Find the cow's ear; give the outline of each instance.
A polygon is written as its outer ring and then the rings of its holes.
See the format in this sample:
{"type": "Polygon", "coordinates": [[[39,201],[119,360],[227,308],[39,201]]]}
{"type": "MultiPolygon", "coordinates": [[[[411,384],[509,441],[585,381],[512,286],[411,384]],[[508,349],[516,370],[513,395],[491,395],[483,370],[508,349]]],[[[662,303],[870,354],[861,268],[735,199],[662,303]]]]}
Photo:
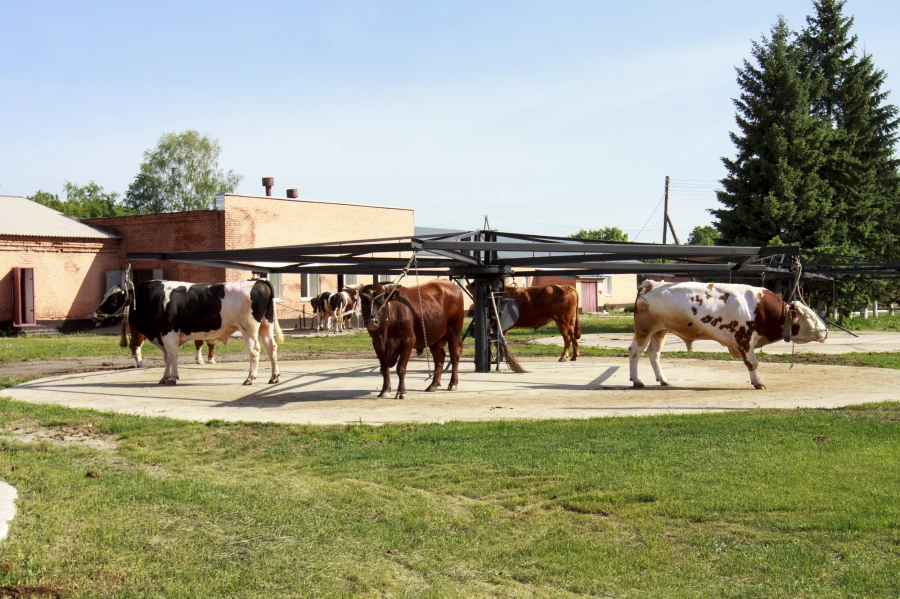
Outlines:
{"type": "Polygon", "coordinates": [[[388,294],[392,293],[399,285],[395,283],[394,283],[384,285],[383,286],[385,290],[388,294]]]}
{"type": "Polygon", "coordinates": [[[799,319],[799,313],[797,309],[791,304],[789,311],[789,317],[791,322],[793,323],[797,323],[799,319]]]}

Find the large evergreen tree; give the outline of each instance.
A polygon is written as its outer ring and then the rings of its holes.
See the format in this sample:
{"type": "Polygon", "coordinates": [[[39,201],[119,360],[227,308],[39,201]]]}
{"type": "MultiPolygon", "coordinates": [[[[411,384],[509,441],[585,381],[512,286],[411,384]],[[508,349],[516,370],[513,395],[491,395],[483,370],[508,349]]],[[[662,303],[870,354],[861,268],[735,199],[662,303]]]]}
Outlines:
{"type": "Polygon", "coordinates": [[[831,130],[820,175],[834,191],[834,248],[844,253],[869,257],[889,256],[896,248],[897,224],[892,206],[897,197],[898,183],[898,162],[894,154],[898,125],[897,108],[886,102],[887,92],[882,90],[886,74],[874,66],[871,55],[856,56],[857,37],[850,33],[854,18],[843,15],[845,0],[814,0],[814,10],[799,38],[803,53],[803,70],[811,85],[810,111],[822,119],[831,130]]]}
{"type": "Polygon", "coordinates": [[[803,74],[803,54],[785,20],[781,16],[771,30],[770,36],[753,43],[752,54],[755,64],[745,60],[743,66],[737,69],[737,80],[742,92],[734,101],[739,132],[730,134],[738,152],[734,159],[722,158],[729,175],[721,181],[724,190],[717,193],[723,208],[710,211],[719,220],[716,224],[725,245],[764,245],[799,244],[805,248],[831,249],[834,227],[830,188],[818,175],[824,161],[829,132],[822,120],[810,112],[810,82],[803,74]]]}

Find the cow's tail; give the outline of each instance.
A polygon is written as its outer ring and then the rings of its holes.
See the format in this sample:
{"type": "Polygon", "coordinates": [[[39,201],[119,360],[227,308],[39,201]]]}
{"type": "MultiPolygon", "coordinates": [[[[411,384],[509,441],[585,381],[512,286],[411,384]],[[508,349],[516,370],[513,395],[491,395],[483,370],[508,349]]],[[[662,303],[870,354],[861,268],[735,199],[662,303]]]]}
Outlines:
{"type": "Polygon", "coordinates": [[[263,283],[268,287],[270,292],[267,305],[264,314],[264,318],[272,324],[274,329],[274,335],[276,343],[282,343],[284,340],[284,336],[277,319],[276,305],[274,288],[270,281],[266,279],[260,279],[257,281],[263,283]]]}
{"type": "Polygon", "coordinates": [[[580,340],[581,336],[581,331],[579,314],[577,309],[576,308],[575,325],[575,338],[580,340]]]}
{"type": "Polygon", "coordinates": [[[129,316],[129,307],[126,307],[125,309],[123,318],[121,323],[121,327],[119,345],[122,348],[128,347],[129,344],[126,330],[128,326],[129,316]]]}

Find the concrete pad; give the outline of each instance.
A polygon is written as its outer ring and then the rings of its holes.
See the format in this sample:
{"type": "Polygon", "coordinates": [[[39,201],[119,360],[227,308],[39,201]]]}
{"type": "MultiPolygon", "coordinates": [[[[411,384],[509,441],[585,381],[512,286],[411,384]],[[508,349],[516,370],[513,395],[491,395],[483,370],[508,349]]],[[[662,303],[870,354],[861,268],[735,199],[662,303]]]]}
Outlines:
{"type": "MultiPolygon", "coordinates": [[[[900,351],[900,332],[868,331],[857,332],[858,338],[839,330],[831,330],[825,343],[815,343],[795,344],[779,341],[756,350],[760,353],[776,354],[805,353],[836,354],[856,352],[893,352],[900,351]]],[[[579,342],[580,346],[627,349],[632,340],[632,333],[584,334],[579,342]]],[[[692,351],[700,352],[727,352],[725,348],[716,341],[694,341],[692,351]]],[[[686,347],[684,342],[673,334],[667,336],[663,351],[685,351],[686,347]]],[[[536,343],[564,346],[561,335],[537,339],[536,343]]]]}
{"type": "MultiPolygon", "coordinates": [[[[261,368],[259,384],[248,387],[240,385],[246,376],[245,363],[180,366],[181,381],[176,386],[158,385],[162,368],[131,369],[66,375],[36,380],[8,389],[2,393],[18,400],[200,421],[212,419],[316,424],[473,421],[480,420],[576,418],[667,413],[686,413],[761,408],[830,407],[900,398],[900,370],[811,365],[762,364],[759,371],[769,390],[753,390],[747,371],[741,362],[678,360],[664,361],[665,371],[674,387],[649,386],[644,389],[632,389],[626,360],[617,358],[586,358],[564,363],[536,359],[521,362],[530,373],[516,374],[507,371],[477,374],[471,362],[462,365],[459,391],[423,392],[427,372],[424,360],[413,360],[407,376],[407,400],[376,399],[382,383],[376,360],[307,360],[281,363],[281,384],[267,385],[268,373],[261,368]]],[[[654,380],[648,362],[642,361],[641,373],[648,384],[654,380]]],[[[391,377],[396,390],[396,374],[391,377]]]]}

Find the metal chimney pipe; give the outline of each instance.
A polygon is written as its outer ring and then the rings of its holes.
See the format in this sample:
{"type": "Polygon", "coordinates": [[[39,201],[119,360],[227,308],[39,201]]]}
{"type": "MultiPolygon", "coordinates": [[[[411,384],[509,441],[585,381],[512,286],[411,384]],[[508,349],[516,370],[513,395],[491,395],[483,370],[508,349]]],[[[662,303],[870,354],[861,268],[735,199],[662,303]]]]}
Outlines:
{"type": "Polygon", "coordinates": [[[291,189],[287,189],[286,192],[287,198],[295,199],[299,197],[298,190],[299,189],[293,188],[291,189]]]}
{"type": "Polygon", "coordinates": [[[265,188],[266,192],[266,196],[272,196],[272,189],[274,186],[274,177],[262,177],[262,184],[265,188]]]}

